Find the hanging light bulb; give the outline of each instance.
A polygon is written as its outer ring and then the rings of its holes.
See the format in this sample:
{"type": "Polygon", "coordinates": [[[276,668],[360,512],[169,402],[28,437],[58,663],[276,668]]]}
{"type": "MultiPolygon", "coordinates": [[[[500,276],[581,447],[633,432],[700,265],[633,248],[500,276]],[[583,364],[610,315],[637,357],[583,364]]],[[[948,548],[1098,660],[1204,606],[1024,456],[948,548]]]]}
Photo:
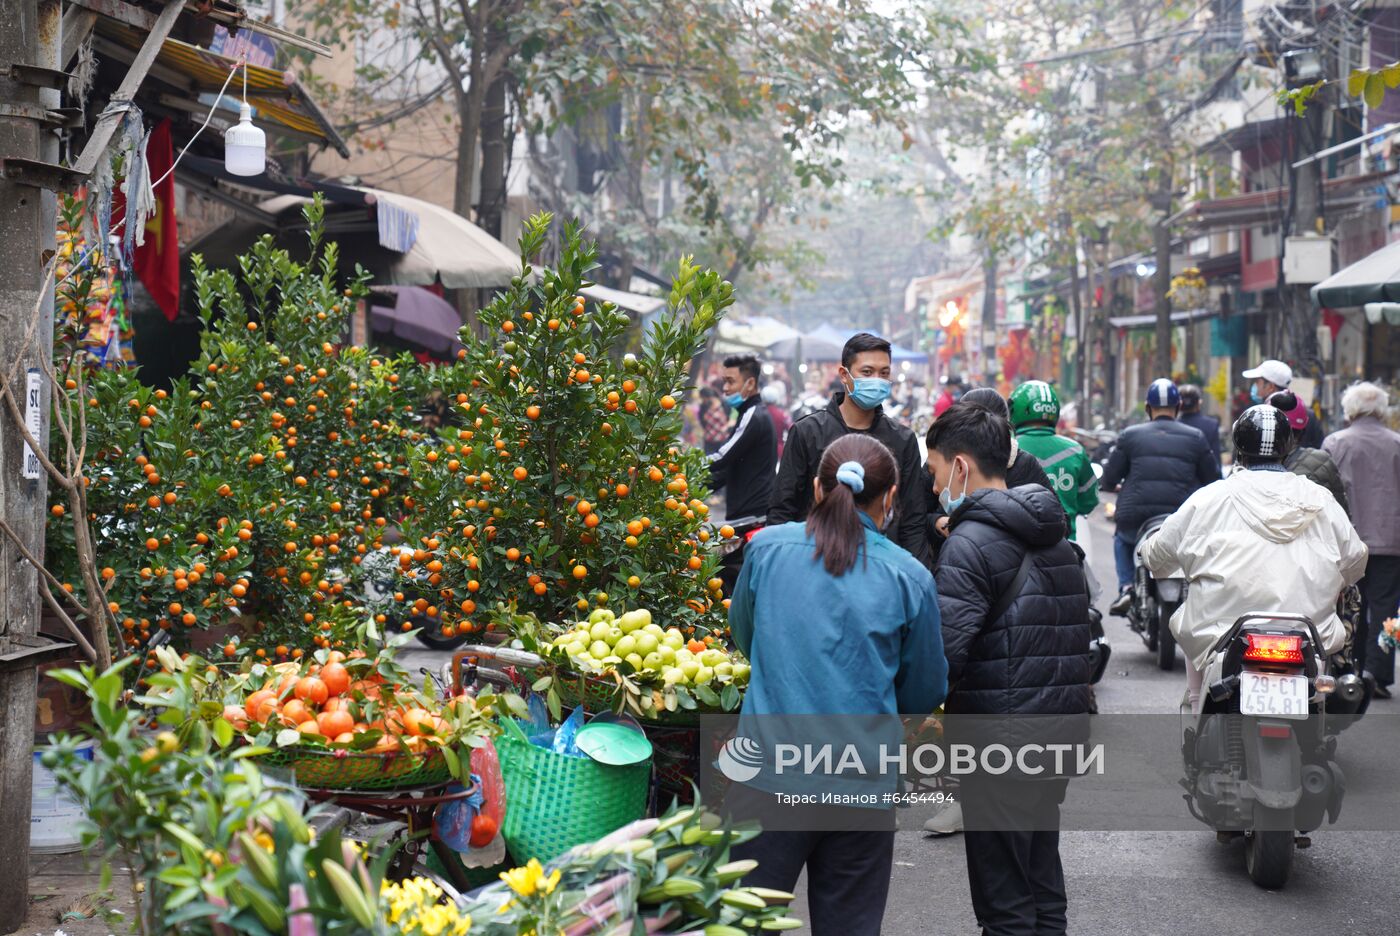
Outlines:
{"type": "Polygon", "coordinates": [[[246,101],[247,65],[246,59],[243,64],[244,74],[244,93],[240,108],[239,122],[225,132],[225,169],[231,174],[237,176],[255,176],[264,173],[266,165],[266,140],[264,131],[252,124],[250,105],[246,101]]]}

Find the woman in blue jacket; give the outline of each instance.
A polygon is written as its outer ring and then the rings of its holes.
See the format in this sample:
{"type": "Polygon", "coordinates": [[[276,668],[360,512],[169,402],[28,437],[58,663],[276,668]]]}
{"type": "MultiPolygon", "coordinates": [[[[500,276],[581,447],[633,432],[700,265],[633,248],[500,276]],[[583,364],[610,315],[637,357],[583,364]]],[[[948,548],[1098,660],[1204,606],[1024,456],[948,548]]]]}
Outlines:
{"type": "MultiPolygon", "coordinates": [[[[873,723],[893,730],[893,743],[899,743],[899,715],[924,717],[944,701],[947,683],[934,578],[919,561],[880,532],[891,526],[897,501],[898,466],[889,449],[871,437],[851,433],[836,440],[823,453],[814,483],[815,503],[806,521],[767,527],[753,538],[728,612],[732,635],[753,666],[741,713],[740,730],[761,733],[763,724],[801,733],[800,723],[829,726],[834,743],[841,743],[843,725],[873,723]],[[826,716],[822,719],[766,720],[763,716],[826,716]]],[[[858,808],[848,831],[767,831],[735,851],[734,857],[755,858],[760,866],[745,883],[790,890],[806,865],[812,934],[878,934],[886,902],[894,842],[892,815],[887,807],[858,808]]],[[[782,783],[767,776],[731,787],[726,804],[734,814],[772,818],[782,783]]],[[[898,790],[896,776],[873,781],[898,790]]],[[[820,784],[831,778],[804,778],[820,784]]]]}

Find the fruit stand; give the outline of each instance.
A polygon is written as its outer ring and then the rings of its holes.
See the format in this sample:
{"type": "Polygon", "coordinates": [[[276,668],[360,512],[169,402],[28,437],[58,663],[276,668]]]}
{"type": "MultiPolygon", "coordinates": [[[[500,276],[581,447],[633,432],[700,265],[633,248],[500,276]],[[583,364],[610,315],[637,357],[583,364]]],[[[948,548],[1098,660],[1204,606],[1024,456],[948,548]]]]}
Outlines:
{"type": "MultiPolygon", "coordinates": [[[[254,918],[263,931],[290,932],[300,910],[316,921],[310,932],[417,932],[402,921],[430,921],[424,932],[527,932],[550,920],[582,934],[636,917],[655,929],[718,927],[720,933],[788,928],[784,896],[741,887],[751,863],[725,863],[728,847],[752,835],[689,803],[698,773],[698,715],[738,709],[749,665],[728,649],[716,547],[734,532],[709,521],[703,457],[677,443],[689,364],[730,302],[733,289],[716,274],[681,261],[663,316],[643,338],[621,310],[581,298],[597,254],[575,226],[564,225],[554,268],[532,265],[553,234],[548,215],[530,219],[521,238],[522,274],[484,310],[454,363],[430,368],[342,344],[346,324],[370,286],[364,274],[342,280],[315,202],[306,209],[313,259],[301,265],[266,241],[255,246],[238,276],[194,263],[203,352],[188,375],[166,391],[143,387],[129,369],[95,369],[74,351],[80,335],[59,335],[67,413],[82,413],[87,450],[80,501],[52,503],[47,564],[92,647],[92,663],[56,677],[89,699],[94,719],[81,738],[57,737],[49,756],[56,775],[88,809],[91,846],[125,862],[142,894],[143,932],[254,918]],[[475,653],[533,661],[499,679],[414,680],[397,662],[395,650],[424,626],[440,637],[478,640],[475,653]],[[391,839],[327,824],[318,803],[376,819],[391,839]],[[76,752],[86,739],[101,770],[85,769],[76,752]],[[500,880],[488,896],[462,896],[469,884],[500,880]]],[[[81,204],[68,202],[63,216],[74,229],[86,224],[81,204]]],[[[80,274],[62,288],[83,291],[80,274]]]]}

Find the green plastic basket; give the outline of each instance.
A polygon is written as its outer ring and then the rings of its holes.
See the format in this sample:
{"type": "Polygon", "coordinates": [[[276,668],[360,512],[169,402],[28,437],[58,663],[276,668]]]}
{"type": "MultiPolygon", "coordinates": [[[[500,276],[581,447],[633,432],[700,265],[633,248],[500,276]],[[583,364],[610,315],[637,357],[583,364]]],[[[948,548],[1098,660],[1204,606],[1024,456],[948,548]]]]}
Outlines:
{"type": "Polygon", "coordinates": [[[603,765],[589,758],[559,754],[525,741],[516,731],[509,729],[495,740],[506,790],[507,809],[502,833],[513,857],[520,865],[535,857],[545,863],[576,845],[591,842],[645,815],[651,772],[651,760],[628,766],[603,765]]]}

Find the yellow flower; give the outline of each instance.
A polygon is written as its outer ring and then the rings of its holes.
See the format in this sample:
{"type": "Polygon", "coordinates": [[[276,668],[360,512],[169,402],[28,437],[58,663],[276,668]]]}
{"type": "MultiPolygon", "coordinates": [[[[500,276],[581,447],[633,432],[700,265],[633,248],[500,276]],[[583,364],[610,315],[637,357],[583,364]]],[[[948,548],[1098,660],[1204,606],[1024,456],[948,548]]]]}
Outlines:
{"type": "MultiPolygon", "coordinates": [[[[501,873],[500,877],[518,895],[522,897],[529,897],[534,895],[544,878],[543,868],[537,859],[531,858],[526,866],[516,868],[510,871],[501,873]]],[[[555,882],[550,884],[546,893],[552,892],[554,883],[557,883],[558,872],[553,877],[555,882]]]]}

